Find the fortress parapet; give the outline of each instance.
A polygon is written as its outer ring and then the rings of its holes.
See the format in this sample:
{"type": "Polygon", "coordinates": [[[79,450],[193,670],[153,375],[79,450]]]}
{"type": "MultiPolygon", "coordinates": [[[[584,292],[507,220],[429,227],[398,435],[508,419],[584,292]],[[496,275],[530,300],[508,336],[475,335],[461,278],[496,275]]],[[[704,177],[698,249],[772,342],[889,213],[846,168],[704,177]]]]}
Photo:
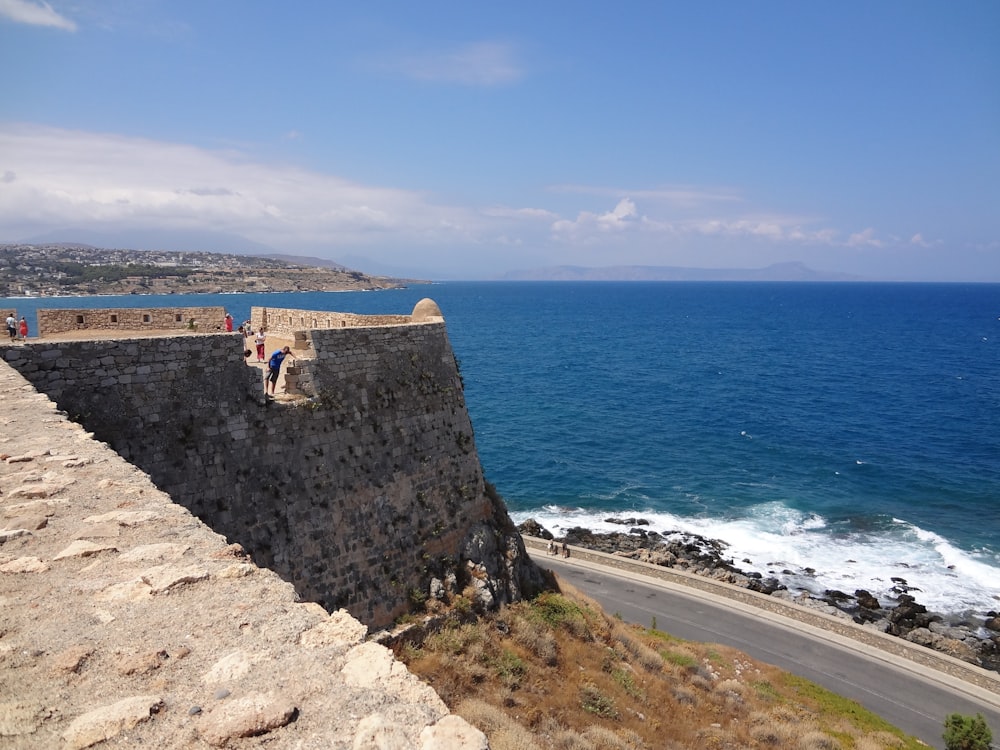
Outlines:
{"type": "Polygon", "coordinates": [[[297,309],[255,306],[251,308],[251,323],[254,330],[264,327],[267,332],[292,338],[298,333],[308,330],[312,331],[364,327],[379,327],[436,322],[443,322],[443,316],[437,304],[432,299],[424,298],[417,303],[411,315],[381,315],[326,311],[316,311],[297,309]]]}
{"type": "Polygon", "coordinates": [[[39,337],[74,331],[95,331],[112,333],[116,331],[162,331],[167,330],[209,332],[222,329],[226,310],[222,307],[182,307],[172,308],[140,307],[127,308],[38,309],[37,313],[39,337]]]}

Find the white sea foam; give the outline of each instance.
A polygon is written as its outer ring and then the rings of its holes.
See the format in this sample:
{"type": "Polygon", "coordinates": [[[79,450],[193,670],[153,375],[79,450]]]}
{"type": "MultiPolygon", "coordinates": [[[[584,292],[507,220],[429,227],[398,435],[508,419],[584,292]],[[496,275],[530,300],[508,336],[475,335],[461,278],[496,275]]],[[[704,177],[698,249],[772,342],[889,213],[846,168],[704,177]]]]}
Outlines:
{"type": "Polygon", "coordinates": [[[819,514],[801,512],[773,501],[753,507],[742,518],[726,519],[687,517],[655,511],[605,511],[553,506],[512,514],[517,524],[530,517],[558,536],[573,527],[585,527],[598,532],[627,531],[627,527],[604,520],[610,518],[643,518],[651,523],[641,528],[665,533],[679,531],[722,540],[729,545],[725,553],[738,568],[778,578],[791,589],[805,589],[816,595],[833,588],[851,594],[857,589],[866,589],[887,605],[900,592],[892,578],[903,578],[915,598],[929,609],[949,616],[1000,609],[1000,554],[962,551],[939,535],[898,519],[877,533],[855,531],[842,533],[819,514]]]}

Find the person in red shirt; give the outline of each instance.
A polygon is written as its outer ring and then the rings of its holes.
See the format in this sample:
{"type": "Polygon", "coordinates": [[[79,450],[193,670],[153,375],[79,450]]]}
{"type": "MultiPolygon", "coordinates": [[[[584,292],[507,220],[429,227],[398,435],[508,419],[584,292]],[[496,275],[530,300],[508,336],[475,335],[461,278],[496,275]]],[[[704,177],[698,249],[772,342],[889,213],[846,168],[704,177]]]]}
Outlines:
{"type": "Polygon", "coordinates": [[[22,341],[26,341],[28,334],[28,325],[26,321],[25,317],[21,316],[19,324],[19,331],[20,337],[22,341]]]}

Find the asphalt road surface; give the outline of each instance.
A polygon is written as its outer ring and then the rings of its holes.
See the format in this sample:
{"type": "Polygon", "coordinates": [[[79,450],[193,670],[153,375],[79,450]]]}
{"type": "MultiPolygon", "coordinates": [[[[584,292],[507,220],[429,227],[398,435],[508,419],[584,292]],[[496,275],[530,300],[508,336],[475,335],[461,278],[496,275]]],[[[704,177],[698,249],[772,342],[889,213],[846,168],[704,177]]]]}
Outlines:
{"type": "Polygon", "coordinates": [[[945,748],[942,738],[944,718],[951,713],[982,714],[995,737],[1000,739],[1000,695],[993,695],[948,676],[858,644],[856,648],[837,643],[811,628],[796,626],[790,621],[761,612],[744,612],[725,601],[696,591],[631,576],[586,561],[557,559],[533,549],[531,558],[600,603],[607,613],[620,615],[625,621],[649,627],[655,619],[657,629],[685,639],[730,645],[753,657],[810,680],[838,694],[852,699],[934,748],[945,748]]]}

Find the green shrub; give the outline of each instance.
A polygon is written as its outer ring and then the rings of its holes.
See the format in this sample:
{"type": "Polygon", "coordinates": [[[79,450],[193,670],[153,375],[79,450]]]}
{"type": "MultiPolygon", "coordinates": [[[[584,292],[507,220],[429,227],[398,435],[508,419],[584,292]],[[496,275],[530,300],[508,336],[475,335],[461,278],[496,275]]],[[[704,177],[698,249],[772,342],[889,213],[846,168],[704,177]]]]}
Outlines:
{"type": "Polygon", "coordinates": [[[978,714],[974,717],[954,713],[948,716],[945,721],[945,731],[943,737],[945,744],[946,750],[990,750],[992,735],[982,716],[978,714]]]}
{"type": "Polygon", "coordinates": [[[581,707],[588,712],[604,718],[617,719],[619,715],[612,698],[602,693],[596,685],[592,683],[585,683],[580,689],[581,707]]]}

